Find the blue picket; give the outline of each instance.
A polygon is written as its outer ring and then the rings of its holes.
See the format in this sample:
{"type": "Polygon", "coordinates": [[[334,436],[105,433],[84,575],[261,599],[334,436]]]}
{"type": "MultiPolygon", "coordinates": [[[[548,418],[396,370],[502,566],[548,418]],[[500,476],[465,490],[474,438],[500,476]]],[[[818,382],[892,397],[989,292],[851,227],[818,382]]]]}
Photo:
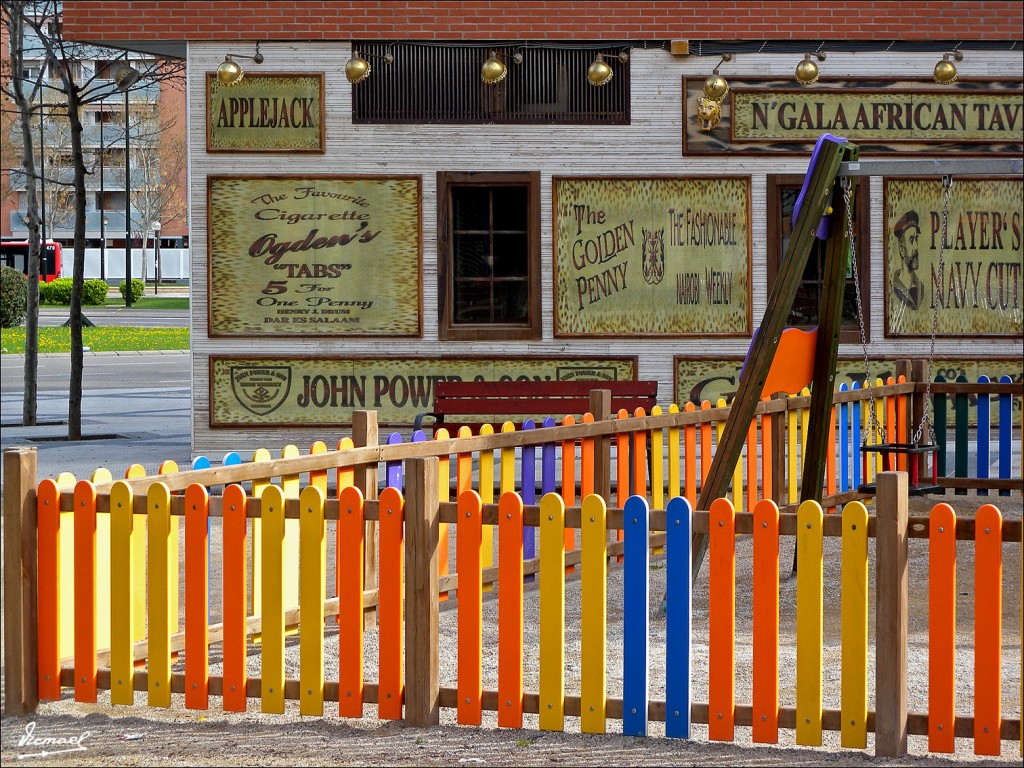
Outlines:
{"type": "MultiPolygon", "coordinates": [[[[862,439],[860,423],[860,401],[855,401],[854,405],[851,409],[851,451],[853,451],[852,482],[852,488],[858,488],[862,482],[860,475],[861,471],[861,449],[862,439]]],[[[858,382],[853,382],[852,389],[855,392],[861,388],[858,382]]]]}
{"type": "Polygon", "coordinates": [[[631,496],[626,500],[623,511],[624,520],[623,611],[623,735],[646,736],[648,728],[649,679],[648,647],[650,550],[649,545],[649,504],[642,496],[631,496]]]}
{"type": "Polygon", "coordinates": [[[692,701],[691,680],[692,649],[691,640],[692,595],[691,524],[692,509],[689,501],[679,495],[669,501],[666,510],[666,697],[665,733],[668,737],[689,738],[691,727],[690,714],[692,701]]]}
{"type": "MultiPolygon", "coordinates": [[[[1011,478],[1013,417],[1012,419],[1012,396],[1008,394],[1000,394],[998,402],[999,421],[998,428],[999,452],[999,476],[1002,480],[1011,478]]],[[[1008,375],[1002,375],[999,381],[1003,384],[1012,384],[1012,378],[1008,375]]],[[[1000,489],[999,496],[1011,496],[1011,489],[1000,489]]]]}
{"type": "MultiPolygon", "coordinates": [[[[977,427],[976,432],[977,448],[977,461],[976,472],[979,479],[989,477],[991,422],[991,404],[989,394],[979,394],[977,402],[977,427]]],[[[990,378],[982,374],[977,381],[981,384],[990,384],[990,378]]],[[[988,495],[988,489],[978,488],[977,494],[983,496],[988,495]]]]}
{"type": "MultiPolygon", "coordinates": [[[[849,408],[849,403],[844,402],[839,405],[839,447],[840,455],[839,492],[849,491],[849,458],[850,440],[848,432],[849,408]]],[[[840,385],[839,392],[845,392],[849,391],[845,382],[840,385]]]]}
{"type": "MultiPolygon", "coordinates": [[[[536,447],[531,445],[521,447],[520,484],[520,493],[524,505],[532,505],[536,503],[536,467],[535,463],[536,453],[536,447]]],[[[537,529],[532,526],[524,526],[523,539],[523,555],[525,561],[537,557],[536,542],[537,529]]],[[[532,430],[536,428],[535,424],[532,420],[528,419],[523,422],[523,431],[532,430]]],[[[524,577],[524,583],[530,583],[536,580],[532,574],[524,577]]]]}

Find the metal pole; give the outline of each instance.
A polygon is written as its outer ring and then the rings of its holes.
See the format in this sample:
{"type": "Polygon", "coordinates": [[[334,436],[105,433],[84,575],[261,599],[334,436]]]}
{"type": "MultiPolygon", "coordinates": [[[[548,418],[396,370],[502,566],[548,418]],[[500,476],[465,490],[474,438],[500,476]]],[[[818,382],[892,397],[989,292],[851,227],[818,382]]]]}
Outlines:
{"type": "Polygon", "coordinates": [[[125,268],[126,292],[125,297],[126,307],[132,307],[131,275],[132,269],[131,217],[130,186],[131,188],[130,173],[130,130],[128,89],[124,93],[125,125],[125,194],[126,198],[125,209],[125,224],[126,230],[125,249],[125,268]]]}
{"type": "Polygon", "coordinates": [[[105,124],[106,116],[104,103],[101,99],[100,106],[100,115],[101,117],[99,125],[100,131],[100,215],[101,239],[100,278],[105,281],[106,280],[105,269],[105,248],[106,244],[105,231],[106,218],[105,213],[104,163],[104,156],[105,152],[104,141],[105,124]]]}
{"type": "Polygon", "coordinates": [[[154,227],[154,249],[155,253],[154,258],[155,272],[154,295],[158,295],[158,288],[160,281],[160,222],[155,222],[154,227]]]}
{"type": "Polygon", "coordinates": [[[46,181],[44,135],[44,119],[43,96],[41,87],[40,92],[39,131],[40,161],[40,167],[39,171],[41,190],[40,234],[41,240],[39,257],[41,274],[49,274],[46,264],[47,251],[46,246],[47,237],[46,230],[46,181]]]}

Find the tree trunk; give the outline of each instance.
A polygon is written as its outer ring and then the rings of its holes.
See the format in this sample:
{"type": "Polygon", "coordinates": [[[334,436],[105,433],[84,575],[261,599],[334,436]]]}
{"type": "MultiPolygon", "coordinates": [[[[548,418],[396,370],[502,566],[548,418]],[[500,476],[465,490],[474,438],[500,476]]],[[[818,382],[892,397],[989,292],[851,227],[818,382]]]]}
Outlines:
{"type": "Polygon", "coordinates": [[[86,203],[85,165],[82,144],[83,127],[80,117],[80,94],[77,85],[72,85],[68,90],[68,114],[71,132],[74,179],[74,249],[70,314],[71,350],[71,366],[69,390],[68,440],[81,440],[84,357],[82,333],[82,297],[84,282],[86,203]]]}

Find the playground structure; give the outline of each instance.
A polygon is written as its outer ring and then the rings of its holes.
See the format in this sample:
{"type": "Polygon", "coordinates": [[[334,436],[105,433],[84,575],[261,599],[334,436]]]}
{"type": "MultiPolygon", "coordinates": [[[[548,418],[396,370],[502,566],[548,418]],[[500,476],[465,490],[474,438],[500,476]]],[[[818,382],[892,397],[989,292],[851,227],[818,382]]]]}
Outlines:
{"type": "MultiPolygon", "coordinates": [[[[337,715],[398,718],[420,726],[438,722],[440,708],[455,708],[460,724],[479,724],[482,711],[497,712],[499,727],[522,727],[523,713],[537,713],[541,729],[563,730],[566,717],[579,717],[582,732],[603,732],[618,719],[625,734],[646,735],[651,721],[664,721],[667,737],[690,737],[693,723],[707,723],[709,739],[732,739],[736,726],[751,727],[755,742],[777,742],[779,728],[794,730],[797,744],[821,744],[823,731],[841,731],[843,746],[864,749],[872,732],[876,754],[904,753],[908,734],[929,734],[929,751],[951,751],[954,738],[973,738],[976,752],[999,755],[1002,741],[1020,741],[1019,701],[1003,701],[1001,677],[1020,666],[1004,653],[999,581],[1005,576],[1020,606],[1020,574],[1001,573],[1000,562],[1021,540],[1021,520],[1005,520],[989,504],[972,519],[940,505],[929,518],[907,519],[906,481],[901,473],[878,473],[879,456],[868,458],[869,479],[878,484],[874,515],[868,515],[854,475],[863,467],[857,431],[832,437],[821,502],[800,502],[801,448],[810,397],[777,398],[758,403],[730,499],[716,499],[709,510],[690,511],[732,410],[727,405],[610,415],[610,392],[597,390],[584,421],[541,429],[481,428],[480,434],[379,444],[375,412],[359,412],[352,434],[333,452],[320,442],[309,454],[277,459],[260,451],[263,460],[125,479],[36,479],[31,449],[5,453],[5,669],[8,713],[29,712],[72,687],[77,701],[95,701],[107,689],[113,705],[132,702],[144,690],[150,706],[206,709],[219,696],[225,711],[285,712],[289,699],[306,715],[324,715],[326,702],[338,701],[337,715]],[[930,594],[929,712],[906,712],[907,537],[928,536],[935,593],[930,594]],[[959,539],[975,539],[975,700],[972,712],[954,711],[955,614],[949,610],[950,531],[959,539]],[[737,535],[754,536],[756,676],[751,702],[735,701],[734,614],[738,586],[731,575],[737,535]],[[826,608],[821,553],[835,535],[842,535],[843,678],[841,708],[823,706],[821,624],[826,608]],[[796,706],[779,701],[780,654],[778,536],[798,536],[796,706]],[[607,569],[621,555],[625,583],[622,691],[611,696],[606,683],[607,569]],[[683,650],[705,644],[693,635],[691,533],[710,534],[708,659],[683,650]],[[649,651],[653,608],[649,599],[652,548],[664,548],[669,598],[664,659],[649,651]],[[481,634],[487,584],[498,588],[497,689],[483,688],[481,634]],[[523,641],[523,581],[539,574],[541,643],[533,649],[523,641]],[[875,686],[868,681],[868,542],[875,537],[875,686]],[[564,626],[566,573],[578,566],[583,593],[580,628],[564,626]],[[580,695],[565,694],[566,632],[581,638],[580,695]],[[325,679],[323,651],[326,621],[338,621],[339,679],[325,679]],[[439,637],[439,600],[455,597],[458,637],[439,637]],[[458,685],[440,685],[437,659],[441,651],[459,654],[458,685]],[[299,678],[284,677],[285,637],[299,632],[299,678]],[[524,655],[537,653],[539,690],[523,689],[524,655]],[[665,665],[665,699],[649,698],[649,668],[665,665]],[[708,701],[698,701],[691,684],[697,667],[707,665],[708,701]],[[262,676],[247,677],[245,661],[258,634],[262,676]],[[363,667],[363,647],[376,631],[378,674],[363,667]],[[261,558],[256,571],[247,562],[258,522],[261,558]],[[211,580],[210,547],[223,562],[223,578],[211,580]],[[219,645],[224,667],[211,672],[211,648],[219,645]],[[245,592],[250,577],[261,591],[253,605],[245,592]],[[449,525],[456,525],[454,558],[447,553],[449,525]],[[328,540],[338,569],[327,571],[328,540]]],[[[959,437],[969,394],[998,398],[999,477],[938,478],[949,489],[1021,493],[1021,470],[1009,459],[1019,442],[1021,383],[932,383],[931,397],[959,400],[952,432],[959,437]]],[[[873,391],[886,430],[907,429],[926,382],[879,384],[873,391]]],[[[866,390],[834,395],[837,430],[865,423],[866,390]]],[[[953,465],[967,467],[968,444],[953,440],[953,465]]],[[[989,445],[991,425],[978,421],[978,440],[989,445]]]]}

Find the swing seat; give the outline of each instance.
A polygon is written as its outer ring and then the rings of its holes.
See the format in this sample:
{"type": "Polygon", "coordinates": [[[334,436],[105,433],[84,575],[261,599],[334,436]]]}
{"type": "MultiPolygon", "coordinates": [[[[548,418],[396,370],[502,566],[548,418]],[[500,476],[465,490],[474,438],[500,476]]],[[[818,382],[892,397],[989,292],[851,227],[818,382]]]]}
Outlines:
{"type": "MultiPolygon", "coordinates": [[[[883,443],[874,445],[866,444],[860,446],[864,465],[864,474],[867,474],[866,469],[869,453],[882,454],[883,471],[892,471],[896,469],[894,457],[901,454],[916,458],[908,463],[909,474],[908,487],[908,494],[917,496],[936,493],[942,493],[943,489],[938,483],[936,456],[932,457],[931,484],[921,482],[917,457],[928,453],[935,454],[938,446],[932,444],[883,443]]],[[[876,483],[863,483],[856,489],[861,493],[872,494],[876,493],[876,483]]]]}

